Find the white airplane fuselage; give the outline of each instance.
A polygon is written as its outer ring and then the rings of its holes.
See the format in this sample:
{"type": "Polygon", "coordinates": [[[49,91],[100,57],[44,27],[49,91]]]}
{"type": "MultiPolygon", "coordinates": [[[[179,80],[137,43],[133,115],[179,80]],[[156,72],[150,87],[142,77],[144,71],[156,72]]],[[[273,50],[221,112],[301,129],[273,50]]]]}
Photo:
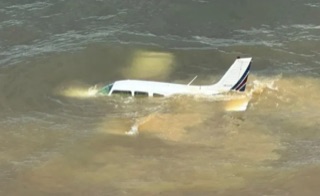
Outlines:
{"type": "Polygon", "coordinates": [[[178,84],[161,82],[138,80],[125,80],[115,81],[114,83],[107,85],[99,90],[99,94],[105,95],[124,94],[134,96],[168,96],[180,94],[183,95],[214,95],[231,91],[237,91],[242,92],[246,89],[246,84],[250,69],[251,59],[253,58],[239,58],[235,60],[235,61],[221,79],[216,84],[208,85],[196,85],[178,84]]]}
{"type": "Polygon", "coordinates": [[[133,96],[138,93],[148,93],[148,96],[158,95],[169,96],[177,94],[192,95],[199,94],[208,95],[213,94],[217,94],[220,92],[214,86],[204,85],[206,86],[189,85],[179,84],[160,82],[151,81],[135,80],[120,80],[122,81],[117,81],[113,84],[113,91],[111,91],[110,91],[108,95],[110,95],[116,91],[126,91],[130,90],[133,96]]]}

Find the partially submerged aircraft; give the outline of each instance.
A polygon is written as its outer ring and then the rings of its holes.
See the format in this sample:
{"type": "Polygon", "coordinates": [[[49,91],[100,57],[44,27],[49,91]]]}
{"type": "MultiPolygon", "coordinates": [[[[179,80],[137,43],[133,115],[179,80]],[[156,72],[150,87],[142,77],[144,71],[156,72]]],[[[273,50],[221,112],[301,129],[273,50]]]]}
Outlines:
{"type": "Polygon", "coordinates": [[[215,95],[232,91],[244,92],[246,88],[247,79],[249,74],[251,63],[252,57],[248,58],[237,58],[228,70],[221,79],[217,83],[210,85],[191,85],[195,78],[188,84],[178,84],[161,82],[138,80],[124,80],[116,81],[101,88],[97,93],[99,95],[123,95],[143,97],[144,96],[153,97],[157,97],[177,95],[215,95]]]}

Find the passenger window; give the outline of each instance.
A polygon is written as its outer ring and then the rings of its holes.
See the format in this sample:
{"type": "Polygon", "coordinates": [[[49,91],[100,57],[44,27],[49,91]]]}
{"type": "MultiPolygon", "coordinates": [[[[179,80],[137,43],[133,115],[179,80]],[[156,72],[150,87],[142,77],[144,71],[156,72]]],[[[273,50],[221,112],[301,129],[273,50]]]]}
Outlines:
{"type": "Polygon", "coordinates": [[[156,93],[155,94],[154,92],[153,97],[164,97],[164,95],[156,93]]]}
{"type": "Polygon", "coordinates": [[[143,92],[138,91],[134,92],[134,96],[137,97],[148,97],[148,93],[147,92],[143,92]]]}
{"type": "Polygon", "coordinates": [[[131,91],[123,91],[115,90],[112,92],[112,95],[129,96],[132,96],[131,91]]]}

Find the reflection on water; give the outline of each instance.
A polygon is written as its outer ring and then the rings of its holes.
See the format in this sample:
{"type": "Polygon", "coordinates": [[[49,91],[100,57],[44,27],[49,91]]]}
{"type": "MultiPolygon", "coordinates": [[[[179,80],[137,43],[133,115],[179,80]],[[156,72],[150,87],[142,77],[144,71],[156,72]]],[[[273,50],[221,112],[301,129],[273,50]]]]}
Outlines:
{"type": "Polygon", "coordinates": [[[141,78],[166,79],[169,74],[171,74],[172,71],[175,65],[175,60],[173,54],[163,52],[141,51],[135,51],[132,56],[132,60],[130,60],[129,66],[123,69],[122,72],[125,78],[141,78]]]}

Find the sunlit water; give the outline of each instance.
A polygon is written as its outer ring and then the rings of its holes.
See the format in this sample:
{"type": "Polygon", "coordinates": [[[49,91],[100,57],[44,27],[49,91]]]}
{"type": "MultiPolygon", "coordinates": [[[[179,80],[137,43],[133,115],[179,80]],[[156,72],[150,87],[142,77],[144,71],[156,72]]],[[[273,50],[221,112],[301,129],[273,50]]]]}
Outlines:
{"type": "Polygon", "coordinates": [[[61,1],[0,2],[0,189],[0,195],[282,195],[318,195],[320,176],[320,90],[319,3],[315,1],[216,1],[96,1],[61,1]],[[254,57],[245,94],[230,93],[214,97],[176,96],[165,98],[139,98],[96,96],[97,89],[106,84],[121,79],[144,79],[187,84],[198,74],[194,84],[211,84],[218,81],[237,56],[254,57]]]}

